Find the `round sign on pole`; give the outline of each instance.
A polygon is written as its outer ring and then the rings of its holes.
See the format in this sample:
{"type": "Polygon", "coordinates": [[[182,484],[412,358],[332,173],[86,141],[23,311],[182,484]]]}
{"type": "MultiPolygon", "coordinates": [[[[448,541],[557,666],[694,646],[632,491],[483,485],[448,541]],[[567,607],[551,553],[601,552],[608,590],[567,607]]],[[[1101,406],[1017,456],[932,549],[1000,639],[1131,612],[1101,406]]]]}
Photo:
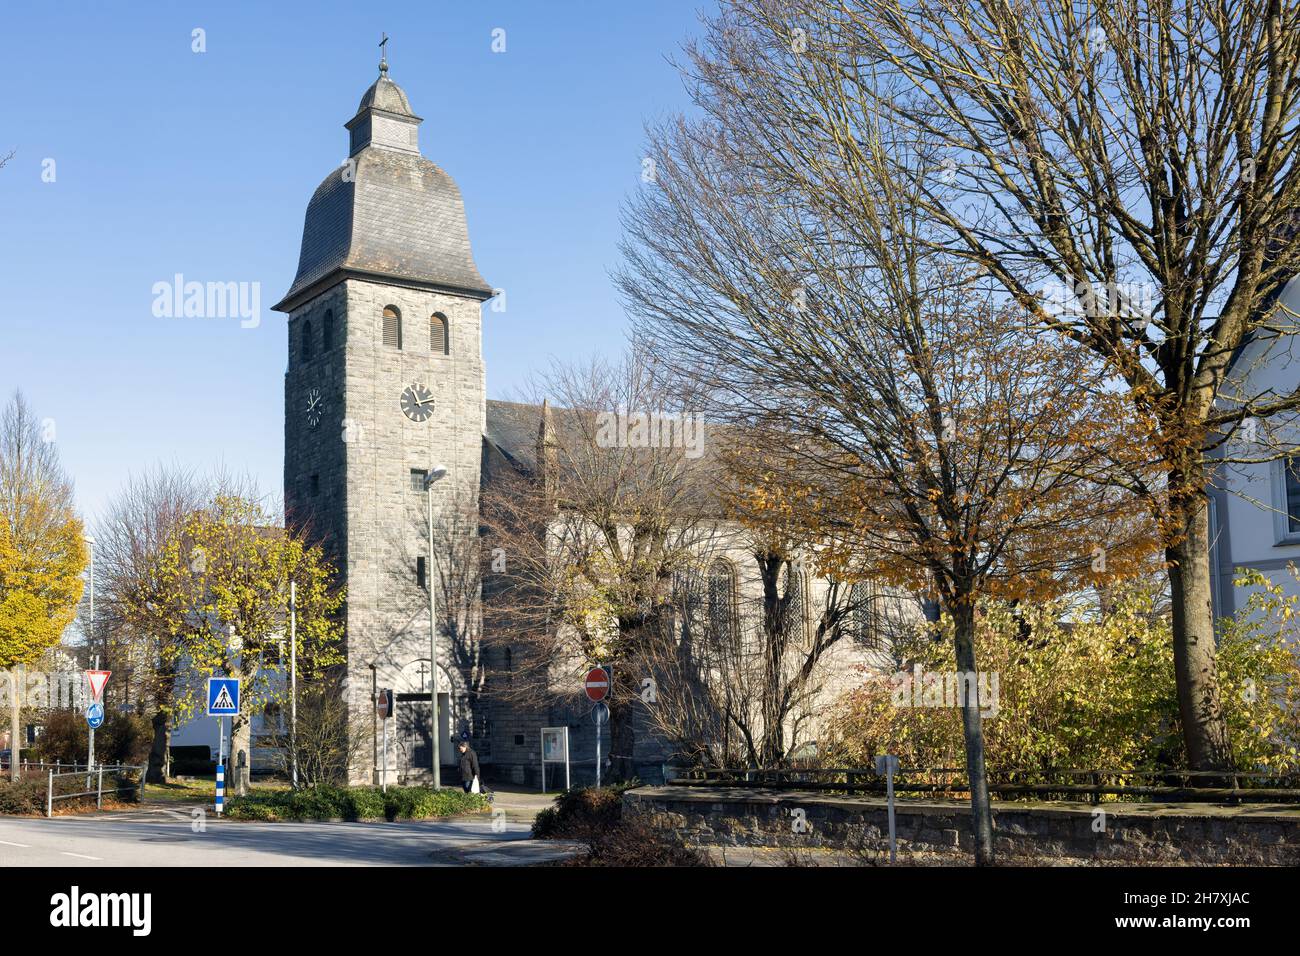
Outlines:
{"type": "Polygon", "coordinates": [[[91,729],[96,729],[102,725],[104,717],[104,709],[102,703],[98,702],[94,702],[86,708],[85,715],[88,724],[91,729]]]}
{"type": "Polygon", "coordinates": [[[594,702],[602,701],[607,697],[610,691],[610,680],[609,673],[603,668],[597,667],[589,670],[584,679],[584,690],[589,699],[594,702]]]}
{"type": "Polygon", "coordinates": [[[603,726],[608,721],[609,713],[608,705],[602,702],[598,702],[592,709],[592,717],[597,727],[603,726]]]}

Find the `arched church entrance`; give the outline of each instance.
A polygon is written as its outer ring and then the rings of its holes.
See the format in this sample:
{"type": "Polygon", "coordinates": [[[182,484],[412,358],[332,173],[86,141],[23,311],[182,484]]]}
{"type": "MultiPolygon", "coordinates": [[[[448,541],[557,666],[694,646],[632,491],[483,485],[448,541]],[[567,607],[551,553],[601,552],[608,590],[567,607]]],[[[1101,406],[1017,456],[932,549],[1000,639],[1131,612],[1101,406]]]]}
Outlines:
{"type": "MultiPolygon", "coordinates": [[[[396,687],[395,742],[399,767],[404,779],[432,779],[432,768],[430,678],[429,658],[418,658],[403,667],[396,687]]],[[[442,768],[443,784],[457,783],[459,779],[448,781],[447,770],[457,763],[452,742],[452,731],[455,721],[454,709],[458,688],[446,668],[438,666],[438,704],[439,762],[442,768]]]]}

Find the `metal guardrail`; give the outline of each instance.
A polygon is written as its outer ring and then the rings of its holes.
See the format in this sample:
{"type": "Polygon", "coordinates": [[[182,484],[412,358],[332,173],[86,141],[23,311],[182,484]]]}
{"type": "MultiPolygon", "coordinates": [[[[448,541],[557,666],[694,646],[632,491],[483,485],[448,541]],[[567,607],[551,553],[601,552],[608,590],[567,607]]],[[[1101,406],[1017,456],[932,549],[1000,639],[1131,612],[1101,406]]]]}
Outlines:
{"type": "Polygon", "coordinates": [[[143,798],[146,768],[142,766],[118,765],[79,765],[70,771],[56,773],[56,767],[65,765],[45,765],[47,770],[46,816],[51,818],[54,801],[95,797],[97,810],[102,808],[104,794],[138,791],[139,799],[143,798]],[[59,781],[85,781],[81,784],[86,789],[63,791],[59,781]],[[105,773],[110,775],[109,782],[116,785],[105,788],[105,773]],[[124,780],[132,772],[139,777],[134,781],[124,780]]]}
{"type": "MultiPolygon", "coordinates": [[[[1300,801],[1300,774],[1277,774],[1254,772],[1166,770],[1082,770],[1053,768],[989,771],[989,792],[1002,797],[1035,797],[1063,799],[1088,799],[1095,804],[1104,796],[1192,802],[1300,801]]],[[[664,780],[667,784],[694,787],[740,787],[858,793],[885,793],[886,780],[871,768],[765,769],[735,768],[678,768],[678,777],[664,780]]],[[[919,795],[969,794],[965,768],[900,768],[895,774],[894,791],[919,795]]]]}

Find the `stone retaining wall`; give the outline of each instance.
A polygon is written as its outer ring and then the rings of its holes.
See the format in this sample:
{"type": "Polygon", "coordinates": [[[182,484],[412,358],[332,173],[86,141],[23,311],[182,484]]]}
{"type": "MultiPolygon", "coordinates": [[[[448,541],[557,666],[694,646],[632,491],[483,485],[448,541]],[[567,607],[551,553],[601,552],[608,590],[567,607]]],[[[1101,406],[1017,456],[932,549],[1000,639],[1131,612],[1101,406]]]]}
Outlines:
{"type": "MultiPolygon", "coordinates": [[[[1300,865],[1300,807],[1274,804],[1234,806],[1172,804],[994,803],[994,826],[998,852],[1007,855],[1064,857],[1131,863],[1216,863],[1300,865]]],[[[667,786],[632,789],[624,795],[624,814],[646,816],[653,824],[676,831],[690,845],[879,850],[888,846],[887,812],[884,799],[795,791],[667,786]]],[[[899,799],[895,813],[899,853],[940,851],[964,855],[970,850],[970,805],[960,801],[899,799]]]]}

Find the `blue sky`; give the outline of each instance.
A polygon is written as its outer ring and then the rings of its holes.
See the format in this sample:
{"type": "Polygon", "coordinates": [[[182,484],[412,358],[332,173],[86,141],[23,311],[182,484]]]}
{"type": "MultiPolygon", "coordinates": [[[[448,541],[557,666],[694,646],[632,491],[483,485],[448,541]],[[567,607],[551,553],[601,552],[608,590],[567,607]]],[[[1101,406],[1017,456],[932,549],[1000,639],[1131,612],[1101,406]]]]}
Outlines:
{"type": "Polygon", "coordinates": [[[281,486],[284,318],[268,309],[288,288],[295,271],[304,211],[315,185],[347,156],[346,122],[377,72],[379,34],[388,32],[390,74],[406,91],[422,123],[421,151],[457,179],[464,196],[476,260],[484,277],[507,292],[507,312],[484,314],[489,397],[507,397],[552,356],[573,357],[620,350],[627,326],[607,273],[618,263],[619,205],[639,187],[644,124],[687,107],[682,82],[668,61],[699,28],[698,14],[711,0],[655,0],[651,3],[423,0],[417,3],[115,3],[5,4],[0,42],[0,155],[18,151],[0,174],[0,390],[22,389],[40,417],[53,419],[60,449],[88,518],[99,512],[129,474],[159,461],[248,472],[270,493],[281,486]],[[261,283],[261,325],[243,329],[239,320],[154,318],[152,286],[178,273],[188,280],[261,283]],[[206,53],[192,52],[193,29],[205,30],[206,53]],[[492,52],[492,30],[505,30],[506,52],[492,52]]]}

